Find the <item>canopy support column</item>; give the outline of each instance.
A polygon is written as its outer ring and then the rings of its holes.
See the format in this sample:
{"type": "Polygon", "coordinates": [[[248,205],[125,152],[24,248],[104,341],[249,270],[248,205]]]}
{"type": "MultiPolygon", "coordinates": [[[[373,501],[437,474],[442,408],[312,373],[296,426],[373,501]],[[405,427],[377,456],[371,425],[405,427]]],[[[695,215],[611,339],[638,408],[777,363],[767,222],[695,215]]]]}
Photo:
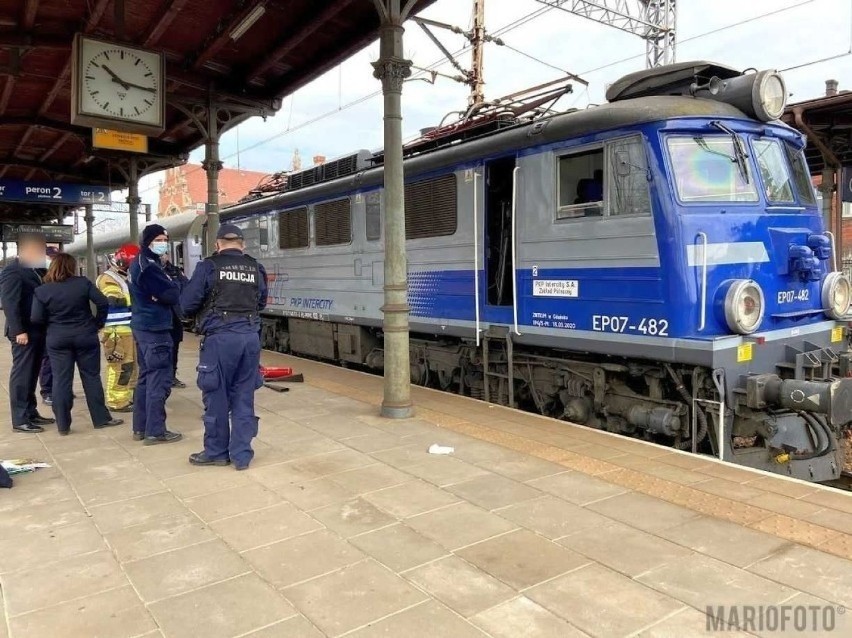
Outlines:
{"type": "Polygon", "coordinates": [[[220,135],[218,117],[218,111],[211,98],[208,105],[207,122],[207,133],[205,147],[205,157],[202,164],[207,176],[207,201],[206,205],[207,227],[207,250],[208,254],[213,252],[219,227],[219,190],[218,179],[219,173],[223,167],[219,154],[219,143],[220,135]]]}
{"type": "Polygon", "coordinates": [[[138,243],[140,234],[139,229],[138,207],[141,202],[138,186],[139,184],[139,175],[137,157],[131,157],[129,163],[128,196],[126,200],[129,209],[130,227],[130,236],[132,243],[138,243]]]}
{"type": "Polygon", "coordinates": [[[97,270],[94,243],[94,216],[92,204],[85,204],[85,214],[84,218],[86,226],[86,273],[88,278],[93,281],[97,278],[97,270]]]}
{"type": "Polygon", "coordinates": [[[380,57],[374,64],[374,76],[381,81],[384,103],[384,222],[385,244],[383,324],[384,342],[384,393],[380,415],[390,418],[406,418],[412,416],[410,357],[409,346],[409,314],[407,278],[406,235],[405,227],[401,97],[404,80],[411,75],[412,62],[403,58],[403,23],[413,3],[409,1],[401,10],[401,0],[373,0],[381,17],[380,38],[380,57]]]}

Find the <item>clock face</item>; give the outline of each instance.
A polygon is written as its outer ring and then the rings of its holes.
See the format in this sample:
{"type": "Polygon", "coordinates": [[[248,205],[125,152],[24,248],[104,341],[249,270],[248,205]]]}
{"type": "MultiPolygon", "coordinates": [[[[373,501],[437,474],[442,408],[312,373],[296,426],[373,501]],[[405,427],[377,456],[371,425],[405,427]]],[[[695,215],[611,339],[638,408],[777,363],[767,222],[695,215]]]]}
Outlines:
{"type": "Polygon", "coordinates": [[[91,117],[101,117],[132,124],[162,126],[163,90],[162,67],[160,54],[91,39],[82,39],[79,58],[78,75],[76,79],[80,114],[91,117]]]}

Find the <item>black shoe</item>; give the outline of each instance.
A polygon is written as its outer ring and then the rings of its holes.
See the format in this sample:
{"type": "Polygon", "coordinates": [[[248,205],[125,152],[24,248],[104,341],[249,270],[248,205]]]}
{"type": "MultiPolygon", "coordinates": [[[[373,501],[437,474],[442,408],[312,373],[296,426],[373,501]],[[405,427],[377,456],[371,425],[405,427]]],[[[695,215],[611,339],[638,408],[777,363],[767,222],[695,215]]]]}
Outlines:
{"type": "Polygon", "coordinates": [[[33,425],[40,426],[54,424],[56,419],[52,418],[45,417],[38,415],[34,415],[36,416],[30,418],[30,423],[33,425]]]}
{"type": "Polygon", "coordinates": [[[95,429],[101,429],[111,427],[118,426],[124,423],[123,419],[116,419],[114,418],[103,424],[95,425],[94,426],[95,429]]]}
{"type": "Polygon", "coordinates": [[[144,433],[137,432],[133,432],[133,440],[136,441],[141,441],[145,440],[145,436],[144,433]]]}
{"type": "Polygon", "coordinates": [[[109,408],[110,412],[121,413],[132,413],[134,410],[133,404],[131,403],[121,408],[109,408]]]}
{"type": "Polygon", "coordinates": [[[144,441],[144,445],[152,445],[176,442],[182,439],[182,434],[166,430],[163,435],[152,437],[146,437],[144,441]]]}
{"type": "Polygon", "coordinates": [[[189,463],[193,465],[202,466],[225,466],[230,463],[230,459],[224,459],[216,460],[208,458],[205,452],[200,452],[189,455],[189,463]]]}
{"type": "Polygon", "coordinates": [[[44,432],[44,428],[38,425],[27,423],[28,424],[17,425],[13,426],[13,431],[17,432],[26,433],[40,433],[44,432]]]}
{"type": "Polygon", "coordinates": [[[172,383],[172,387],[179,388],[185,388],[187,387],[185,383],[176,378],[175,378],[172,383]]]}
{"type": "Polygon", "coordinates": [[[234,466],[237,471],[243,471],[248,469],[249,468],[249,464],[248,463],[240,464],[235,463],[234,466]]]}
{"type": "Polygon", "coordinates": [[[58,430],[59,435],[62,436],[66,436],[70,434],[70,429],[66,430],[58,430]]]}

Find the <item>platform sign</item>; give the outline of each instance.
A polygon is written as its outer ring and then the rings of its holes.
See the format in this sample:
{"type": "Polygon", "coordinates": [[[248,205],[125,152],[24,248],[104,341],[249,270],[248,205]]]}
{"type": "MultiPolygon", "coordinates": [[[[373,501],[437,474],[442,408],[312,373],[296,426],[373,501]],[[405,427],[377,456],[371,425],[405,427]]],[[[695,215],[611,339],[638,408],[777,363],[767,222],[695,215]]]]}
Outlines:
{"type": "Polygon", "coordinates": [[[76,184],[60,182],[36,182],[4,179],[0,181],[0,202],[35,203],[65,205],[78,205],[110,202],[111,194],[110,188],[106,186],[76,184]]]}
{"type": "Polygon", "coordinates": [[[2,241],[7,242],[15,242],[21,234],[43,234],[47,243],[52,244],[65,244],[74,242],[74,228],[70,225],[56,225],[48,224],[44,225],[26,224],[3,224],[0,230],[2,234],[2,241]]]}
{"type": "Polygon", "coordinates": [[[852,167],[844,167],[841,172],[841,198],[842,202],[852,202],[852,167]]]}
{"type": "Polygon", "coordinates": [[[141,153],[148,153],[148,140],[147,136],[102,128],[93,128],[93,147],[96,148],[141,153]]]}

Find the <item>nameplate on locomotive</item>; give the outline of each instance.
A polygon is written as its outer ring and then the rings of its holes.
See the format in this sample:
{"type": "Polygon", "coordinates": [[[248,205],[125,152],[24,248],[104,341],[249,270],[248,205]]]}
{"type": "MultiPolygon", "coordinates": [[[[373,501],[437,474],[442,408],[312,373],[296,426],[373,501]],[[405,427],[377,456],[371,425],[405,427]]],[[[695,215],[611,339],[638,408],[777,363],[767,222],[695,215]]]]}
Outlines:
{"type": "Polygon", "coordinates": [[[533,296],[578,298],[578,280],[533,280],[533,296]]]}

